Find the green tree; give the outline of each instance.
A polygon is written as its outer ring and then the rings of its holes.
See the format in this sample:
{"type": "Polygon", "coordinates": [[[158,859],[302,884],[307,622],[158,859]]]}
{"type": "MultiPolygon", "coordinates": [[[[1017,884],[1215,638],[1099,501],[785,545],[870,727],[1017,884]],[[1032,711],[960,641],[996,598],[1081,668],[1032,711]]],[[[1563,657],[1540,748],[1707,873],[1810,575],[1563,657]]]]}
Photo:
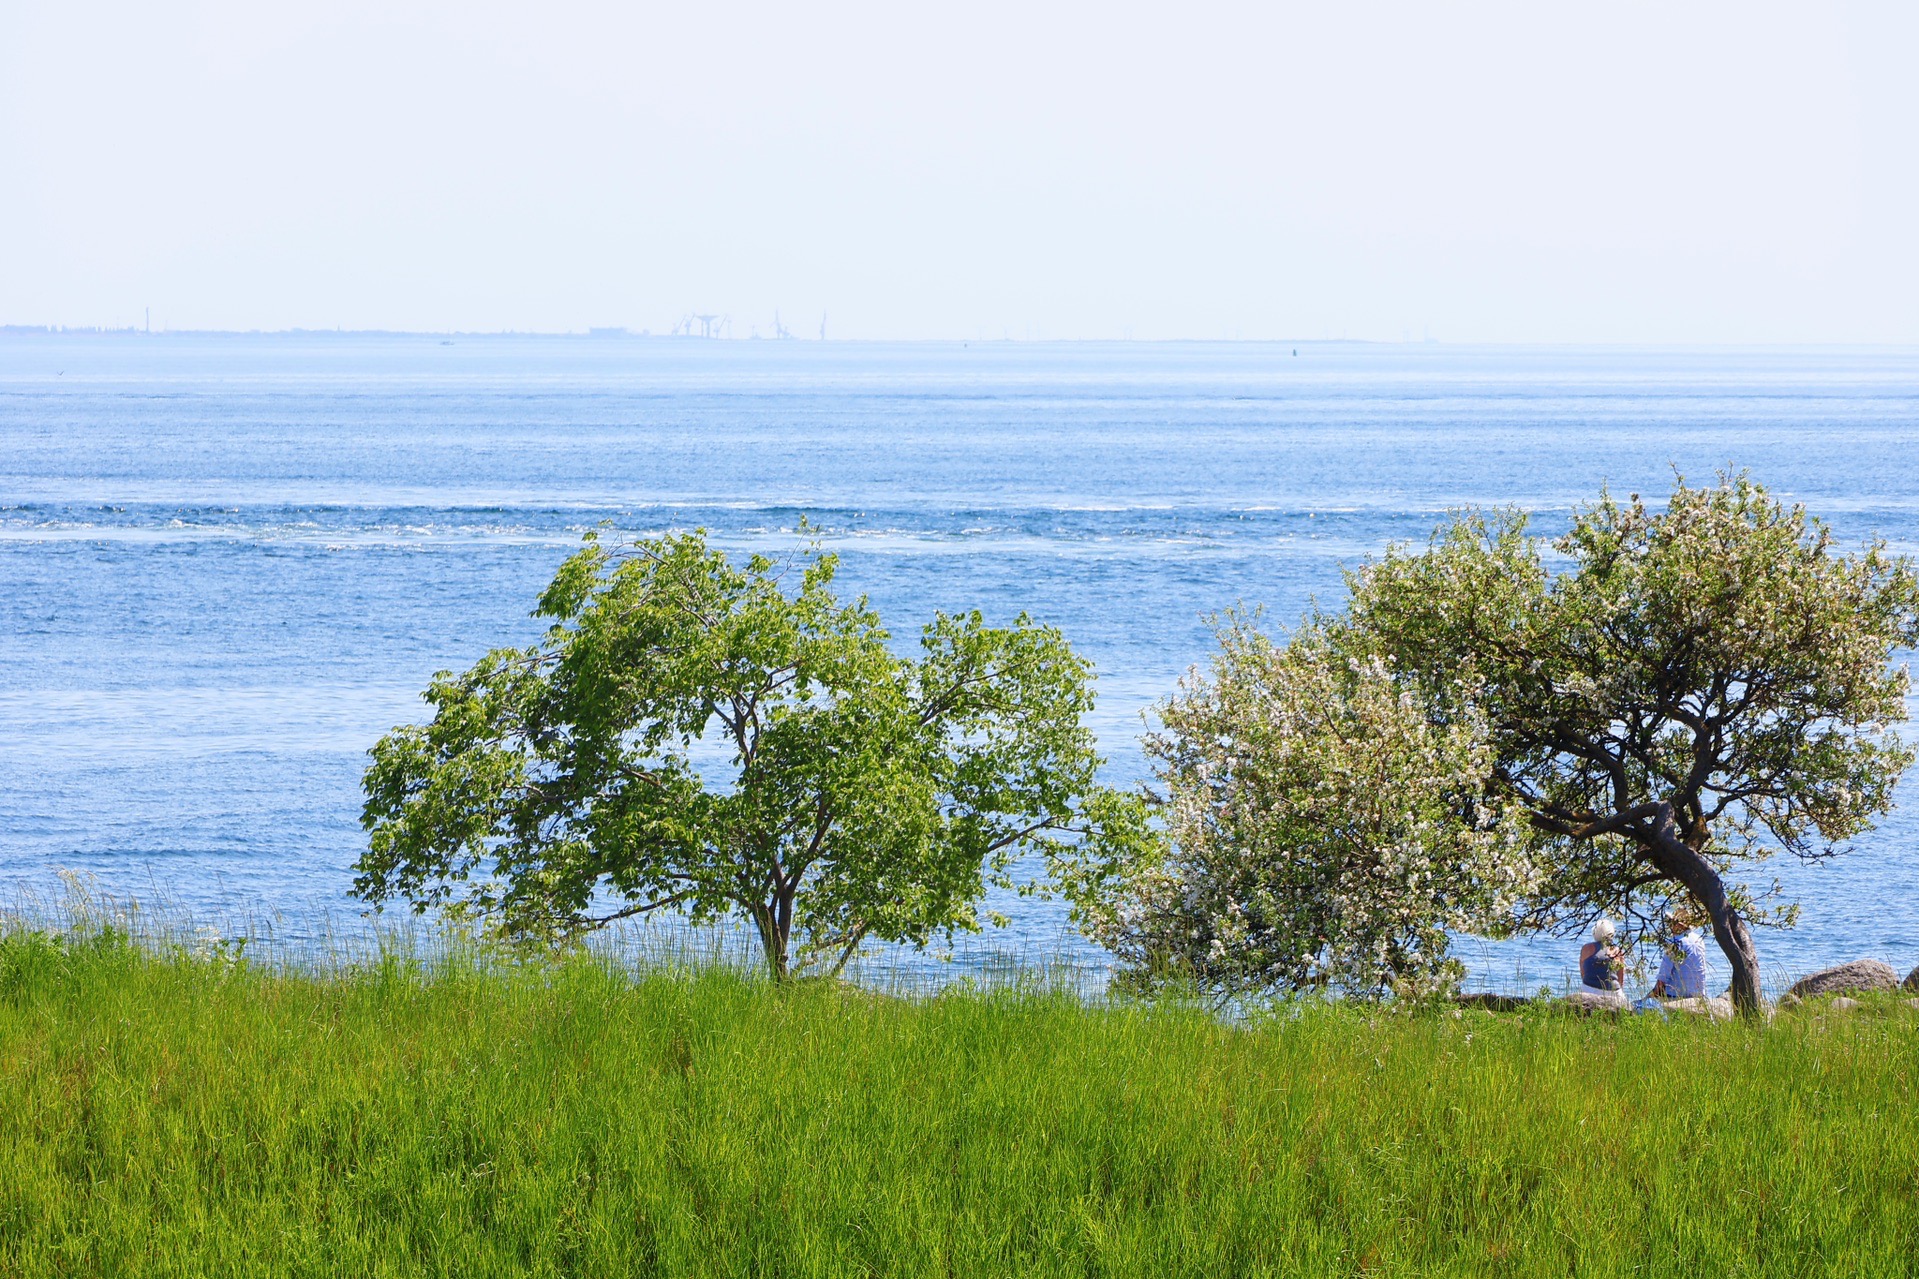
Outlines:
{"type": "Polygon", "coordinates": [[[1141,826],[1108,825],[1108,838],[1063,850],[1057,871],[1086,931],[1122,959],[1124,981],[1147,987],[1169,980],[1228,995],[1336,987],[1349,996],[1422,993],[1456,983],[1459,965],[1449,957],[1449,931],[1497,932],[1508,924],[1519,896],[1532,886],[1527,825],[1479,784],[1493,762],[1482,726],[1472,715],[1435,723],[1378,662],[1353,661],[1336,649],[1324,627],[1309,625],[1277,645],[1249,617],[1233,614],[1219,628],[1220,648],[1208,673],[1194,672],[1159,710],[1162,727],[1144,742],[1164,790],[1158,839],[1141,826]]]}
{"type": "Polygon", "coordinates": [[[1055,630],[1020,618],[1009,628],[941,614],[923,629],[917,658],[898,657],[865,599],[843,605],[830,591],[836,559],[813,552],[782,562],[758,556],[737,567],[692,533],[606,549],[595,535],[560,568],[535,612],[554,621],[540,644],[492,652],[462,676],[441,672],[427,691],[431,722],[397,728],[376,745],[364,779],[369,850],[359,859],[354,893],[375,905],[394,899],[476,921],[510,939],[559,943],[620,919],[676,909],[697,922],[737,913],[753,921],[773,976],[839,971],[866,938],[923,944],[934,934],[979,927],[976,905],[990,876],[1002,879],[1015,859],[1075,840],[1103,800],[1094,780],[1099,761],[1082,719],[1092,706],[1090,670],[1055,630]]]}
{"type": "Polygon", "coordinates": [[[1704,913],[1731,967],[1734,1001],[1748,1012],[1758,1006],[1761,976],[1750,924],[1791,924],[1796,908],[1779,902],[1776,882],[1757,894],[1734,873],[1781,851],[1809,859],[1833,856],[1891,807],[1894,784],[1914,757],[1891,728],[1904,718],[1908,676],[1890,657],[1919,638],[1919,589],[1910,563],[1876,543],[1842,555],[1827,528],[1742,475],[1703,489],[1677,484],[1664,511],[1607,497],[1576,513],[1552,567],[1522,513],[1465,514],[1437,532],[1425,551],[1394,550],[1352,575],[1349,612],[1336,623],[1336,644],[1356,659],[1382,661],[1435,726],[1473,720],[1485,731],[1493,762],[1482,779],[1489,795],[1522,807],[1538,836],[1541,877],[1515,923],[1541,929],[1581,925],[1603,911],[1644,926],[1673,903],[1704,913]]]}

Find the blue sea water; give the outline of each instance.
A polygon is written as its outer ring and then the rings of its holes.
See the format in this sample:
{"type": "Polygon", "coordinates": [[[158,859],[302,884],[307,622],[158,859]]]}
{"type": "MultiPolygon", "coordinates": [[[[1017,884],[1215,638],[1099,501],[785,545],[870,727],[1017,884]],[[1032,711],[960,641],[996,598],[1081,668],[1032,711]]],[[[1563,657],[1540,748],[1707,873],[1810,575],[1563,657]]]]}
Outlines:
{"type": "MultiPolygon", "coordinates": [[[[902,638],[937,609],[1021,612],[1059,625],[1100,670],[1098,729],[1115,781],[1140,777],[1139,716],[1209,649],[1208,613],[1244,601],[1283,621],[1343,595],[1341,572],[1395,540],[1422,538],[1446,509],[1471,503],[1523,505],[1548,532],[1600,488],[1662,494],[1673,478],[1742,467],[1827,518],[1842,538],[1919,551],[1919,351],[1511,349],[1347,344],[876,344],[513,337],[0,335],[0,886],[46,897],[60,868],[90,872],[110,892],[153,898],[204,921],[268,920],[282,937],[362,926],[346,891],[361,843],[358,779],[369,743],[416,714],[427,677],[538,633],[527,611],[557,562],[602,520],[629,534],[702,525],[730,550],[790,548],[802,517],[843,560],[842,585],[867,594],[902,638]]],[[[1774,977],[1868,954],[1919,963],[1919,826],[1901,811],[1838,863],[1779,869],[1806,909],[1799,930],[1760,936],[1774,977]]],[[[1102,957],[1067,931],[1056,904],[999,902],[1015,921],[951,961],[902,960],[928,976],[1058,952],[1096,976],[1102,957]]],[[[1503,988],[1564,980],[1573,946],[1549,939],[1464,947],[1481,980],[1503,988]]]]}

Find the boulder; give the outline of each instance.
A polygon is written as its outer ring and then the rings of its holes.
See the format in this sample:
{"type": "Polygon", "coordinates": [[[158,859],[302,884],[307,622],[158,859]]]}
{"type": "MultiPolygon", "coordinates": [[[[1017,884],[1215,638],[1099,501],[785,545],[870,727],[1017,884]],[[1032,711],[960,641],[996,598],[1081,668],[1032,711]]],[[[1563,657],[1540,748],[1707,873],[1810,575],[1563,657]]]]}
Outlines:
{"type": "Polygon", "coordinates": [[[1564,1001],[1574,1009],[1587,1013],[1605,1012],[1620,1013],[1630,1010],[1631,1002],[1622,992],[1600,992],[1587,990],[1569,992],[1564,1001]]]}
{"type": "Polygon", "coordinates": [[[1716,1021],[1731,1021],[1734,1015],[1734,1009],[1730,997],[1722,996],[1714,998],[1693,997],[1664,1001],[1663,1006],[1668,1010],[1708,1017],[1716,1021]]]}
{"type": "Polygon", "coordinates": [[[1903,987],[1908,990],[1919,991],[1919,966],[1915,966],[1915,968],[1908,974],[1903,983],[1903,987]]]}
{"type": "Polygon", "coordinates": [[[1800,997],[1893,990],[1898,988],[1900,978],[1890,966],[1879,960],[1862,959],[1818,972],[1801,979],[1791,987],[1790,993],[1800,997]]]}
{"type": "Polygon", "coordinates": [[[1858,1009],[1861,1005],[1858,1001],[1845,996],[1837,996],[1830,1000],[1827,1006],[1831,1011],[1849,1011],[1858,1009]]]}

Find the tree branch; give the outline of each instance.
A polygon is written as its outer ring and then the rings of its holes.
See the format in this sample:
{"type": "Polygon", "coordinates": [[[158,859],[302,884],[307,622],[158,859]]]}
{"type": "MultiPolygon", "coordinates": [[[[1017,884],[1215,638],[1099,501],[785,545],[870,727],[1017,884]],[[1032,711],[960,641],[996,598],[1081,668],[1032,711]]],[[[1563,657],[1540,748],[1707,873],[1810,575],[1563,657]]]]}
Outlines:
{"type": "Polygon", "coordinates": [[[1530,815],[1534,825],[1546,831],[1579,841],[1588,841],[1610,834],[1624,833],[1629,827],[1659,815],[1668,805],[1663,801],[1653,801],[1614,814],[1606,818],[1579,825],[1540,812],[1530,815]]]}
{"type": "Polygon", "coordinates": [[[583,918],[583,922],[598,927],[677,904],[695,895],[696,890],[689,889],[678,893],[646,903],[630,907],[602,916],[588,916],[583,918]]]}

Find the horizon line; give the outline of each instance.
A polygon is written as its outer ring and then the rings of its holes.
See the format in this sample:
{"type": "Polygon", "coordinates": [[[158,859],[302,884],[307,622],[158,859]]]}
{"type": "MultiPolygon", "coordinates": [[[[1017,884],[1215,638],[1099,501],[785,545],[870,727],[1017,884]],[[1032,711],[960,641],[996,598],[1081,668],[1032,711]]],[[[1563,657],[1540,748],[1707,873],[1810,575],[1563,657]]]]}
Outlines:
{"type": "Polygon", "coordinates": [[[0,323],[0,337],[198,337],[253,338],[298,337],[463,339],[576,339],[602,341],[668,341],[688,343],[953,345],[1205,345],[1328,346],[1332,345],[1494,347],[1541,349],[1561,348],[1768,349],[1846,348],[1919,350],[1919,341],[1819,339],[1754,341],[1617,339],[1524,341],[1495,339],[1461,340],[1430,337],[1399,339],[1352,337],[1169,337],[1147,338],[1117,337],[870,337],[722,336],[635,330],[620,326],[592,326],[585,329],[503,329],[497,330],[285,327],[269,329],[188,328],[0,323]]]}

